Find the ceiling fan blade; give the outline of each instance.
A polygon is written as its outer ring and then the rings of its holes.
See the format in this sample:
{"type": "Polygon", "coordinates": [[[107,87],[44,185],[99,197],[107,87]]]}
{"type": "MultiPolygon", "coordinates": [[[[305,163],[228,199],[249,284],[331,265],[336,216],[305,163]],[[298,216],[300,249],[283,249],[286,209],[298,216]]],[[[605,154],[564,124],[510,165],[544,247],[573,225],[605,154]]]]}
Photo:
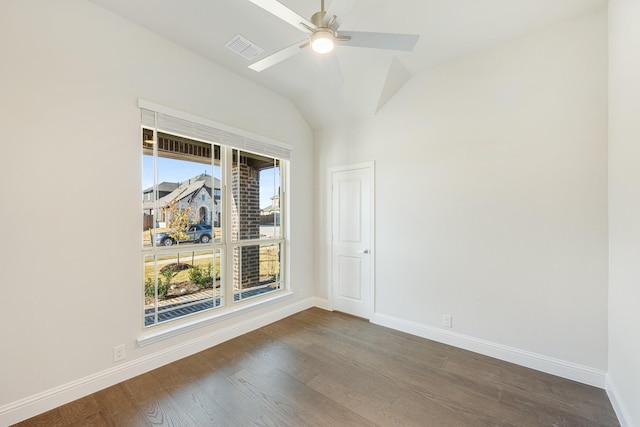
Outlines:
{"type": "Polygon", "coordinates": [[[249,64],[249,68],[255,71],[259,72],[264,70],[295,55],[308,45],[308,40],[305,40],[298,42],[295,44],[283,49],[260,60],[250,65],[249,64]]]}
{"type": "Polygon", "coordinates": [[[316,29],[316,26],[295,12],[276,0],[248,0],[251,2],[284,21],[304,32],[310,32],[308,29],[301,25],[301,23],[312,29],[316,29]]]}
{"type": "Polygon", "coordinates": [[[333,29],[338,29],[341,24],[343,19],[347,16],[355,4],[357,0],[333,0],[325,15],[325,24],[331,20],[335,16],[336,18],[333,25],[333,29]]]}
{"type": "Polygon", "coordinates": [[[414,48],[420,36],[418,35],[368,32],[348,31],[339,31],[339,37],[350,37],[350,40],[344,41],[339,41],[340,45],[359,47],[364,47],[382,49],[386,49],[406,51],[412,51],[414,48]]]}

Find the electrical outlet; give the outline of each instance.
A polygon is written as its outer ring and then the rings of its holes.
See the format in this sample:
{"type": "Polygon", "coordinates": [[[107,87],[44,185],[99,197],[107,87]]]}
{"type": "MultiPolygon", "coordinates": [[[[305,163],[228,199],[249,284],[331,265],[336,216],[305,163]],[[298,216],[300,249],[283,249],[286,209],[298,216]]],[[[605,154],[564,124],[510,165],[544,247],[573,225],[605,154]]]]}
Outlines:
{"type": "Polygon", "coordinates": [[[443,326],[448,328],[452,328],[452,315],[450,314],[443,314],[442,319],[442,324],[443,326]]]}
{"type": "Polygon", "coordinates": [[[126,357],[126,348],[124,344],[122,345],[118,345],[113,347],[113,362],[117,362],[125,359],[126,357]]]}

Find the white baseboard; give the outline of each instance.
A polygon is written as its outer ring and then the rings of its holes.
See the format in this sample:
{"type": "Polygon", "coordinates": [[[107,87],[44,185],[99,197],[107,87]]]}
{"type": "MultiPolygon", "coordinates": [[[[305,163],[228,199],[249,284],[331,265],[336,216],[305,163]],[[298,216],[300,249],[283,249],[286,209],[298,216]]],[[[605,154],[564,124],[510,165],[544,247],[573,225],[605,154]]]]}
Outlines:
{"type": "Polygon", "coordinates": [[[328,311],[332,311],[331,310],[329,307],[329,301],[326,299],[314,297],[314,306],[328,311]]]}
{"type": "Polygon", "coordinates": [[[100,390],[209,348],[312,307],[315,305],[315,299],[310,297],[253,317],[235,324],[206,334],[180,344],[137,359],[126,362],[100,372],[5,405],[0,408],[0,425],[11,425],[100,390]]]}
{"type": "Polygon", "coordinates": [[[606,391],[609,398],[620,423],[621,427],[633,427],[630,414],[627,407],[619,397],[620,395],[615,384],[613,380],[609,374],[606,374],[606,391]]]}
{"type": "Polygon", "coordinates": [[[375,313],[370,322],[380,325],[425,338],[499,359],[575,381],[601,388],[605,388],[605,378],[606,372],[601,370],[511,347],[480,339],[469,336],[382,314],[375,313]]]}

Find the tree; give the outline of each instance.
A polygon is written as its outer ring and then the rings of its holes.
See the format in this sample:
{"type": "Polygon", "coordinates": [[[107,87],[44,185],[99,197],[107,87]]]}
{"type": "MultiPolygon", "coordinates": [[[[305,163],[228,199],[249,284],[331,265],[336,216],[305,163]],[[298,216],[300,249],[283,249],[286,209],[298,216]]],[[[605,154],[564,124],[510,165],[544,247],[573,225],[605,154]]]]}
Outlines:
{"type": "Polygon", "coordinates": [[[168,226],[167,235],[177,242],[188,240],[188,232],[191,219],[191,207],[182,208],[178,207],[178,202],[174,200],[169,204],[167,212],[168,226]]]}

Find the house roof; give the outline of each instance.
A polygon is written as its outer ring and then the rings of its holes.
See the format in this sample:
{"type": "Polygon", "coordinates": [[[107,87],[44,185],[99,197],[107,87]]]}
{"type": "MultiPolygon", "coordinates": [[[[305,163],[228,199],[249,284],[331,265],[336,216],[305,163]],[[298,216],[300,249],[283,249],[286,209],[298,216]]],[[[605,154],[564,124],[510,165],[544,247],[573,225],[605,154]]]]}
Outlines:
{"type": "MultiPolygon", "coordinates": [[[[179,185],[179,183],[167,182],[163,182],[159,184],[158,185],[158,191],[161,192],[170,192],[175,190],[179,185]]],[[[143,189],[143,193],[148,193],[153,191],[154,187],[152,186],[144,190],[143,189]]]]}
{"type": "MultiPolygon", "coordinates": [[[[158,207],[163,207],[174,201],[179,201],[189,197],[193,197],[199,190],[203,188],[211,195],[212,181],[213,179],[213,188],[220,188],[220,180],[207,174],[201,174],[177,184],[176,188],[168,194],[158,200],[158,207]]],[[[153,209],[153,201],[145,201],[143,204],[143,209],[148,210],[153,209]]]]}

